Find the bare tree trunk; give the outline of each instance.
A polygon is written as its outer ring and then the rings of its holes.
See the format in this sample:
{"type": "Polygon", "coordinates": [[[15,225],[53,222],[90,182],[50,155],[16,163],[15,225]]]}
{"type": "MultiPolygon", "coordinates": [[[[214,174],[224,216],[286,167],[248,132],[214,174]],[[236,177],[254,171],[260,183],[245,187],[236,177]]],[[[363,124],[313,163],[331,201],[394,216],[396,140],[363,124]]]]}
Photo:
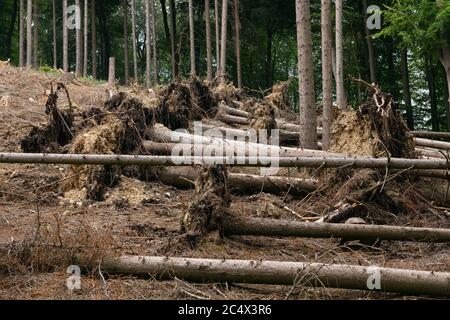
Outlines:
{"type": "Polygon", "coordinates": [[[32,7],[33,5],[32,0],[27,0],[27,49],[26,64],[27,68],[31,68],[32,66],[32,18],[33,20],[32,14],[33,12],[32,7]]]}
{"type": "Polygon", "coordinates": [[[158,82],[158,62],[156,36],[156,15],[155,4],[154,0],[150,0],[151,19],[152,29],[152,36],[153,56],[153,80],[156,85],[158,82]]]}
{"type": "Polygon", "coordinates": [[[194,15],[193,0],[189,0],[188,3],[189,11],[188,16],[189,14],[189,20],[190,40],[190,53],[191,75],[196,75],[196,63],[195,44],[194,15]]]}
{"type": "Polygon", "coordinates": [[[91,26],[92,38],[92,75],[93,79],[97,79],[97,50],[96,29],[96,7],[95,0],[92,0],[91,7],[92,20],[91,22],[92,28],[91,26]]]}
{"type": "Polygon", "coordinates": [[[322,12],[321,23],[322,31],[321,29],[322,37],[322,69],[323,103],[323,150],[328,150],[330,143],[330,133],[332,121],[333,94],[332,79],[333,75],[332,66],[332,36],[331,13],[331,0],[322,0],[321,7],[322,12]]]}
{"type": "Polygon", "coordinates": [[[20,13],[19,14],[19,67],[24,67],[24,0],[20,0],[19,9],[20,13]]]}
{"type": "Polygon", "coordinates": [[[34,23],[33,30],[33,64],[34,68],[38,69],[39,67],[39,15],[39,9],[36,2],[35,1],[33,12],[33,25],[34,23]]]}
{"type": "Polygon", "coordinates": [[[88,0],[84,0],[84,30],[83,49],[84,49],[83,56],[83,77],[87,78],[88,66],[88,27],[89,11],[88,0]]]}
{"type": "Polygon", "coordinates": [[[220,75],[220,24],[219,5],[219,1],[215,0],[215,7],[214,11],[215,15],[215,25],[216,45],[216,63],[217,75],[220,75]]]}
{"type": "Polygon", "coordinates": [[[128,34],[128,0],[123,0],[123,10],[124,14],[123,23],[124,53],[124,79],[125,85],[129,85],[129,61],[128,34]]]}
{"type": "MultiPolygon", "coordinates": [[[[369,285],[372,276],[378,274],[381,279],[381,292],[396,292],[404,294],[419,295],[449,296],[450,273],[440,272],[407,270],[386,268],[370,267],[355,265],[339,265],[304,262],[292,262],[210,259],[199,259],[164,257],[123,256],[118,258],[104,259],[101,264],[102,271],[112,274],[129,274],[150,276],[154,279],[162,280],[178,278],[186,281],[204,283],[206,282],[268,284],[339,288],[344,289],[373,290],[369,285]]],[[[98,264],[92,267],[98,268],[98,264]]]]}
{"type": "Polygon", "coordinates": [[[222,5],[222,18],[221,16],[222,21],[221,38],[221,48],[220,69],[220,82],[222,83],[226,83],[227,79],[226,63],[227,53],[227,30],[228,8],[228,0],[223,0],[222,5]]]}
{"type": "Polygon", "coordinates": [[[171,39],[172,61],[172,71],[173,79],[174,79],[178,78],[179,74],[179,56],[177,48],[177,20],[176,5],[174,0],[170,0],[171,18],[171,26],[172,30],[171,35],[171,39]]]}
{"type": "Polygon", "coordinates": [[[205,27],[206,31],[206,40],[207,62],[207,77],[208,81],[212,81],[213,77],[212,62],[212,51],[211,34],[210,13],[210,0],[205,0],[205,19],[206,23],[205,27]]]}
{"type": "Polygon", "coordinates": [[[63,0],[62,8],[63,18],[63,67],[63,71],[65,72],[69,72],[68,51],[68,37],[67,16],[67,0],[63,0]]]}
{"type": "MultiPolygon", "coordinates": [[[[370,30],[367,28],[367,24],[365,23],[364,25],[366,37],[366,41],[368,52],[370,76],[370,80],[372,84],[377,82],[376,78],[375,63],[373,44],[372,43],[370,30]]],[[[367,17],[367,10],[368,6],[367,4],[367,0],[363,0],[363,13],[364,17],[367,17]]]]}
{"type": "Polygon", "coordinates": [[[336,84],[337,102],[339,108],[345,111],[349,110],[346,97],[344,85],[344,77],[343,54],[343,9],[342,0],[336,0],[336,84]]]}
{"type": "Polygon", "coordinates": [[[151,21],[150,14],[150,7],[149,0],[145,0],[145,14],[146,36],[146,83],[147,87],[151,87],[151,61],[152,63],[151,56],[151,36],[150,19],[151,21]]]}
{"type": "Polygon", "coordinates": [[[110,57],[109,60],[109,64],[108,81],[108,86],[110,87],[114,87],[115,85],[116,80],[115,71],[115,59],[114,57],[110,57]]]}
{"type": "MultiPolygon", "coordinates": [[[[82,38],[81,29],[77,27],[79,26],[77,25],[81,26],[81,21],[77,21],[76,36],[76,70],[75,72],[77,76],[83,75],[82,74],[82,38]]],[[[80,0],[76,0],[75,3],[78,8],[80,8],[80,0]]],[[[80,13],[80,17],[81,19],[81,15],[80,13]]]]}
{"type": "Polygon", "coordinates": [[[134,82],[139,80],[138,70],[137,59],[137,47],[136,40],[137,42],[136,33],[136,10],[135,1],[137,0],[131,0],[131,5],[132,25],[132,39],[133,57],[134,82]]]}
{"type": "Polygon", "coordinates": [[[431,54],[427,53],[425,56],[425,61],[426,75],[429,93],[431,111],[431,115],[432,131],[439,131],[439,120],[436,91],[435,76],[435,69],[432,63],[432,59],[431,54]]]}
{"type": "Polygon", "coordinates": [[[406,116],[407,124],[410,130],[414,130],[414,119],[412,105],[412,101],[410,91],[409,69],[408,68],[408,49],[406,48],[402,50],[401,55],[402,83],[403,81],[403,94],[406,111],[406,116]]]}
{"type": "Polygon", "coordinates": [[[296,0],[297,27],[298,54],[299,76],[300,108],[300,127],[301,125],[300,135],[301,147],[309,149],[317,149],[317,124],[315,106],[314,73],[312,46],[311,21],[310,12],[310,0],[296,0]]]}
{"type": "Polygon", "coordinates": [[[53,67],[56,68],[58,67],[57,52],[57,38],[56,19],[56,5],[55,0],[52,0],[52,21],[53,41],[53,67]]]}
{"type": "Polygon", "coordinates": [[[240,8],[240,4],[239,0],[234,0],[234,12],[235,24],[236,40],[235,38],[236,44],[236,58],[237,78],[237,82],[238,88],[242,88],[242,78],[241,59],[241,49],[240,30],[241,26],[240,21],[240,17],[239,12],[240,8]]]}

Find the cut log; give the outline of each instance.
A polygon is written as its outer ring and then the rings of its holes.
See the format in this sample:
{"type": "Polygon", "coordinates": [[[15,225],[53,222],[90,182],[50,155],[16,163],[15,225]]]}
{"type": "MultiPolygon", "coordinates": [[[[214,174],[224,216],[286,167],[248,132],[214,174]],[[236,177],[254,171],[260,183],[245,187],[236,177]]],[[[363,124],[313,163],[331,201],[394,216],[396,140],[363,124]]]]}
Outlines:
{"type": "MultiPolygon", "coordinates": [[[[318,181],[313,179],[304,179],[275,176],[262,176],[246,174],[229,173],[227,182],[231,190],[235,190],[240,193],[249,194],[263,192],[278,194],[279,193],[288,193],[296,194],[315,191],[318,186],[318,181]]],[[[157,173],[158,178],[162,183],[182,188],[193,188],[195,179],[198,175],[198,170],[191,168],[168,168],[157,173]]]]}
{"type": "Polygon", "coordinates": [[[377,225],[359,225],[345,224],[323,223],[306,223],[283,220],[252,218],[247,218],[243,219],[236,216],[224,217],[223,228],[224,235],[283,237],[327,238],[348,238],[362,240],[373,240],[377,239],[381,240],[404,241],[431,242],[450,242],[450,229],[419,228],[377,225]]]}
{"type": "Polygon", "coordinates": [[[228,113],[223,112],[219,112],[216,117],[216,119],[223,122],[227,124],[234,124],[245,125],[249,125],[251,124],[251,120],[247,118],[242,117],[228,114],[228,113]]]}
{"type": "Polygon", "coordinates": [[[441,149],[450,150],[450,142],[447,142],[432,140],[420,138],[415,138],[415,143],[417,146],[434,148],[439,149],[441,149]]]}
{"type": "Polygon", "coordinates": [[[278,285],[290,285],[365,290],[378,290],[384,292],[395,292],[410,295],[450,296],[450,273],[421,271],[348,265],[338,265],[315,263],[264,261],[213,259],[202,259],[132,256],[123,256],[115,259],[104,259],[101,264],[102,271],[111,274],[123,274],[139,276],[161,280],[172,280],[176,278],[187,281],[203,283],[207,282],[267,284],[278,285]]]}
{"type": "MultiPolygon", "coordinates": [[[[340,158],[346,158],[345,155],[337,153],[332,153],[321,151],[296,148],[282,147],[259,143],[247,143],[243,141],[236,141],[228,139],[223,139],[219,129],[218,131],[219,137],[210,137],[191,134],[184,132],[175,132],[161,125],[156,125],[146,130],[146,136],[151,140],[164,143],[167,142],[173,142],[187,144],[209,145],[219,149],[222,148],[227,151],[233,149],[235,150],[228,153],[223,153],[229,155],[237,154],[242,155],[248,154],[246,150],[251,150],[254,154],[278,156],[283,157],[317,157],[340,158]]],[[[203,132],[202,127],[196,129],[199,133],[203,132]]]]}
{"type": "Polygon", "coordinates": [[[220,103],[220,110],[221,108],[223,112],[228,114],[231,115],[249,119],[251,118],[251,114],[245,111],[238,109],[230,107],[224,103],[220,103]]]}
{"type": "Polygon", "coordinates": [[[343,158],[299,157],[205,157],[150,156],[128,155],[94,154],[36,154],[14,153],[0,153],[0,163],[45,164],[99,165],[116,165],[127,166],[131,165],[144,166],[186,166],[198,164],[209,164],[207,165],[226,164],[231,166],[254,167],[270,167],[276,165],[280,167],[331,168],[339,168],[344,167],[348,168],[409,169],[415,169],[415,171],[422,169],[437,169],[446,170],[450,169],[450,164],[444,160],[437,160],[388,158],[343,158]]]}
{"type": "Polygon", "coordinates": [[[436,132],[418,131],[413,131],[412,133],[415,137],[419,138],[438,139],[445,139],[450,140],[450,132],[436,132]]]}

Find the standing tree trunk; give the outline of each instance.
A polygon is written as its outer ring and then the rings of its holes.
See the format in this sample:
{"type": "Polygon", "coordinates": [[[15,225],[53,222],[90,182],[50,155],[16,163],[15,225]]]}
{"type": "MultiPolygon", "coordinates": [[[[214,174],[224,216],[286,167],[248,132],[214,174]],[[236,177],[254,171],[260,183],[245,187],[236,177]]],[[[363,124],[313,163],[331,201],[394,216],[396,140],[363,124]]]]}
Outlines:
{"type": "Polygon", "coordinates": [[[156,85],[158,82],[158,62],[157,58],[156,29],[156,13],[155,4],[154,0],[150,0],[151,20],[152,32],[152,36],[153,56],[153,80],[156,85]]]}
{"type": "Polygon", "coordinates": [[[222,19],[221,41],[221,48],[220,69],[220,82],[222,83],[226,83],[227,72],[226,69],[226,64],[227,42],[227,30],[228,8],[228,2],[227,0],[223,0],[222,5],[222,15],[221,19],[222,19]]]}
{"type": "Polygon", "coordinates": [[[195,47],[195,32],[194,27],[195,29],[194,22],[194,15],[193,0],[189,0],[188,4],[189,10],[189,14],[188,12],[189,17],[189,21],[190,39],[190,52],[191,76],[196,75],[196,63],[195,58],[196,60],[195,47]]]}
{"type": "Polygon", "coordinates": [[[92,44],[92,75],[93,79],[97,79],[97,49],[96,28],[96,5],[95,0],[92,0],[91,5],[91,12],[92,16],[91,20],[92,44]]]}
{"type": "Polygon", "coordinates": [[[242,88],[242,78],[241,57],[241,50],[240,29],[241,27],[240,22],[239,7],[240,5],[239,0],[234,0],[234,10],[235,26],[236,38],[235,36],[236,46],[236,57],[237,79],[238,89],[242,88]]]}
{"type": "MultiPolygon", "coordinates": [[[[450,95],[448,94],[450,91],[450,45],[446,45],[442,50],[439,58],[444,69],[446,75],[447,87],[447,91],[446,89],[448,101],[447,102],[447,107],[450,108],[450,95]]],[[[449,127],[448,129],[450,133],[450,116],[448,118],[449,127]]],[[[450,109],[448,112],[450,113],[450,109]]]]}
{"type": "Polygon", "coordinates": [[[123,23],[123,27],[124,47],[124,79],[125,85],[129,85],[129,69],[128,40],[128,0],[123,0],[123,16],[124,14],[123,23]]]}
{"type": "Polygon", "coordinates": [[[151,38],[150,17],[150,7],[149,0],[145,0],[145,14],[146,36],[146,83],[147,87],[151,87],[151,38]]]}
{"type": "MultiPolygon", "coordinates": [[[[77,19],[81,18],[81,13],[80,16],[77,16],[76,29],[76,70],[75,72],[78,77],[82,74],[82,50],[81,45],[82,47],[82,41],[81,28],[78,27],[81,26],[81,22],[77,19]]],[[[75,3],[78,9],[79,7],[80,9],[80,0],[76,0],[75,3]]]]}
{"type": "Polygon", "coordinates": [[[12,50],[12,40],[15,28],[16,28],[16,23],[18,8],[18,0],[14,0],[13,3],[13,8],[12,8],[10,24],[9,29],[7,34],[7,38],[6,57],[11,58],[12,50]]]}
{"type": "Polygon", "coordinates": [[[109,63],[108,80],[108,86],[112,88],[113,87],[114,87],[116,82],[115,71],[115,59],[114,57],[110,57],[109,59],[109,63]]]}
{"type": "Polygon", "coordinates": [[[330,143],[330,130],[332,122],[333,93],[332,80],[333,75],[332,66],[332,36],[331,13],[331,0],[322,0],[321,5],[321,16],[322,50],[322,66],[323,110],[323,150],[328,150],[330,143]]]}
{"type": "Polygon", "coordinates": [[[132,25],[132,38],[133,58],[133,63],[134,77],[134,81],[138,82],[138,74],[137,55],[137,49],[136,40],[137,42],[136,35],[136,19],[135,14],[136,16],[136,11],[135,0],[131,0],[131,5],[132,25]]]}
{"type": "Polygon", "coordinates": [[[57,38],[56,19],[56,5],[55,0],[53,0],[52,3],[52,19],[53,39],[53,67],[56,69],[58,67],[57,52],[57,38]]]}
{"type": "Polygon", "coordinates": [[[173,79],[174,79],[178,78],[179,74],[179,55],[178,53],[176,40],[177,38],[177,17],[175,1],[174,0],[170,0],[171,20],[171,26],[172,30],[171,35],[171,40],[172,62],[172,71],[173,79]]]}
{"type": "Polygon", "coordinates": [[[62,10],[63,16],[63,71],[65,72],[69,72],[68,51],[68,37],[67,16],[67,0],[63,0],[63,6],[62,10]]]}
{"type": "Polygon", "coordinates": [[[346,97],[344,85],[344,77],[343,54],[343,11],[342,0],[336,0],[336,86],[337,100],[338,106],[341,110],[348,111],[348,107],[346,97]]]}
{"type": "Polygon", "coordinates": [[[410,91],[409,69],[408,68],[408,49],[404,48],[401,52],[401,64],[402,74],[403,90],[403,94],[406,111],[406,118],[408,127],[412,132],[414,129],[414,119],[412,105],[412,101],[410,91]]]}
{"type": "Polygon", "coordinates": [[[213,78],[212,61],[212,50],[211,35],[210,14],[210,0],[205,0],[205,19],[206,23],[205,27],[206,31],[206,40],[207,62],[207,80],[211,82],[213,78]]]}
{"type": "Polygon", "coordinates": [[[37,69],[39,68],[39,24],[38,7],[36,1],[34,5],[33,14],[33,20],[34,24],[33,29],[33,67],[37,69]]]}
{"type": "Polygon", "coordinates": [[[310,12],[310,0],[296,0],[297,33],[299,78],[300,104],[300,137],[301,147],[308,149],[317,149],[317,124],[315,106],[314,73],[312,46],[311,21],[310,12]]]}
{"type": "Polygon", "coordinates": [[[32,66],[32,10],[32,0],[27,0],[27,43],[26,64],[27,68],[31,68],[32,66]]]}
{"type": "Polygon", "coordinates": [[[426,68],[426,74],[429,92],[430,103],[431,109],[431,117],[432,131],[439,131],[439,117],[437,107],[437,102],[436,89],[434,69],[432,65],[432,59],[430,54],[427,54],[425,58],[426,62],[425,66],[426,68]]]}
{"type": "Polygon", "coordinates": [[[24,0],[20,0],[19,11],[20,9],[19,18],[19,65],[21,68],[24,67],[24,0]]]}
{"type": "MultiPolygon", "coordinates": [[[[367,27],[367,23],[364,23],[364,27],[366,36],[366,41],[368,52],[369,67],[370,75],[370,79],[371,83],[375,83],[377,82],[376,77],[375,67],[374,54],[373,44],[372,43],[370,31],[367,27]]],[[[363,13],[364,17],[367,17],[367,8],[368,8],[367,4],[367,0],[363,0],[363,13]]]]}
{"type": "Polygon", "coordinates": [[[88,0],[84,0],[84,37],[83,44],[84,52],[83,57],[84,55],[83,66],[83,77],[87,78],[88,60],[88,21],[89,13],[88,4],[88,0]]]}
{"type": "Polygon", "coordinates": [[[218,0],[215,0],[215,23],[216,43],[216,65],[217,73],[219,76],[220,72],[220,23],[219,8],[219,4],[218,0]]]}

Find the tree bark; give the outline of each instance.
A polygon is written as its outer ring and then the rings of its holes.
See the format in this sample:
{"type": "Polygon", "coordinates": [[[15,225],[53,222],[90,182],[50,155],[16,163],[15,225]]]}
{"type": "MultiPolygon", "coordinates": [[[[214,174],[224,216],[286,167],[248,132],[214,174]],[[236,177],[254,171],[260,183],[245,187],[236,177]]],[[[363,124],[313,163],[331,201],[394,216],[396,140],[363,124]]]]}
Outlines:
{"type": "Polygon", "coordinates": [[[91,5],[91,12],[92,16],[91,20],[92,44],[92,75],[93,79],[97,79],[97,48],[96,27],[96,5],[95,1],[97,0],[92,0],[91,5]]]}
{"type": "MultiPolygon", "coordinates": [[[[263,192],[277,194],[284,194],[288,193],[292,194],[296,194],[315,191],[318,187],[318,183],[316,180],[308,179],[303,179],[275,176],[262,176],[247,174],[229,173],[228,176],[227,183],[230,189],[240,194],[251,194],[263,192]]],[[[181,188],[195,188],[195,180],[198,176],[198,170],[191,168],[166,168],[157,172],[158,180],[165,184],[181,188]]]]}
{"type": "Polygon", "coordinates": [[[116,80],[115,71],[115,59],[114,57],[110,57],[109,60],[109,64],[108,81],[108,86],[110,87],[114,87],[115,85],[116,80]]]}
{"type": "Polygon", "coordinates": [[[219,0],[214,0],[214,4],[215,6],[214,10],[215,18],[215,25],[216,45],[216,63],[217,75],[220,75],[220,27],[220,23],[219,4],[219,0]]]}
{"type": "Polygon", "coordinates": [[[402,81],[403,83],[403,93],[406,111],[406,118],[408,127],[410,130],[414,130],[414,119],[412,105],[412,101],[410,91],[409,69],[408,66],[408,49],[402,49],[401,56],[402,81]]]}
{"type": "Polygon", "coordinates": [[[40,59],[39,50],[39,9],[36,2],[34,3],[33,16],[33,25],[34,23],[33,30],[33,67],[37,69],[39,69],[39,57],[40,59]]]}
{"type": "Polygon", "coordinates": [[[84,0],[84,24],[83,45],[83,77],[86,78],[88,73],[88,39],[89,13],[89,9],[88,0],[84,0]]]}
{"type": "Polygon", "coordinates": [[[189,0],[188,3],[188,8],[189,12],[188,13],[189,21],[190,41],[190,61],[191,69],[190,73],[192,76],[197,74],[196,73],[196,64],[195,43],[195,36],[194,15],[193,0],[189,0]]]}
{"type": "Polygon", "coordinates": [[[379,273],[381,280],[381,292],[396,292],[404,294],[419,295],[449,296],[450,273],[421,271],[368,267],[352,265],[338,265],[315,263],[263,261],[177,258],[165,257],[153,257],[123,256],[119,258],[104,259],[101,264],[101,269],[105,272],[111,274],[129,274],[154,278],[160,280],[172,280],[176,278],[187,281],[203,283],[208,282],[269,284],[286,285],[298,285],[318,287],[329,287],[345,289],[371,290],[368,285],[371,276],[374,272],[379,273]]]}
{"type": "Polygon", "coordinates": [[[178,78],[179,74],[179,56],[177,48],[177,16],[175,0],[169,0],[170,4],[171,14],[171,40],[172,62],[172,73],[173,79],[174,79],[178,78]]]}
{"type": "Polygon", "coordinates": [[[349,109],[347,102],[344,85],[344,76],[343,53],[343,11],[342,0],[336,0],[336,90],[338,107],[344,111],[348,111],[349,109]]]}
{"type": "Polygon", "coordinates": [[[131,5],[132,25],[132,39],[133,57],[133,61],[134,81],[138,83],[139,77],[138,71],[137,56],[137,47],[136,43],[137,39],[136,34],[136,12],[135,1],[137,0],[131,0],[131,5]]]}
{"type": "Polygon", "coordinates": [[[53,66],[56,70],[58,68],[57,45],[57,38],[56,19],[56,5],[55,0],[52,0],[52,22],[53,40],[53,44],[52,42],[53,50],[53,66]]]}
{"type": "Polygon", "coordinates": [[[32,21],[33,17],[32,15],[33,11],[32,7],[33,5],[32,0],[27,0],[27,43],[26,64],[27,68],[31,68],[32,66],[32,38],[32,21]]]}
{"type": "Polygon", "coordinates": [[[152,62],[151,55],[152,50],[151,43],[151,24],[150,9],[150,5],[149,0],[145,0],[145,15],[146,37],[146,84],[149,89],[151,86],[151,66],[152,62]]]}
{"type": "Polygon", "coordinates": [[[123,28],[124,48],[124,79],[125,85],[129,85],[129,56],[128,35],[128,0],[123,0],[123,9],[124,13],[123,24],[123,28]]]}
{"type": "MultiPolygon", "coordinates": [[[[81,76],[82,74],[82,65],[83,67],[82,58],[82,51],[83,53],[82,46],[82,38],[81,29],[77,27],[76,29],[76,70],[75,72],[77,76],[81,76]]],[[[80,8],[80,0],[76,0],[75,3],[78,8],[80,8]]],[[[77,22],[78,27],[78,23],[81,27],[81,21],[77,22]]],[[[81,13],[79,18],[81,19],[81,13]]]]}
{"type": "Polygon", "coordinates": [[[151,19],[152,35],[153,58],[153,80],[155,84],[158,84],[159,75],[158,70],[158,60],[157,49],[156,28],[156,13],[155,4],[154,0],[150,0],[151,19]]]}
{"type": "Polygon", "coordinates": [[[322,40],[322,76],[323,98],[323,150],[328,150],[330,145],[331,125],[333,120],[332,111],[333,104],[332,69],[332,36],[331,13],[331,0],[322,0],[321,8],[322,8],[321,26],[322,40]]]}
{"type": "Polygon", "coordinates": [[[301,147],[309,149],[317,149],[317,123],[315,105],[314,74],[312,46],[311,22],[310,13],[310,0],[296,0],[297,27],[297,32],[299,77],[300,109],[300,127],[301,125],[300,135],[301,147]]]}
{"type": "Polygon", "coordinates": [[[63,0],[62,8],[63,18],[63,67],[63,71],[67,73],[68,71],[69,73],[69,60],[68,53],[69,55],[68,48],[68,39],[67,14],[67,0],[63,0]]]}
{"type": "Polygon", "coordinates": [[[450,229],[421,228],[375,225],[366,225],[323,223],[306,223],[284,220],[249,218],[242,219],[237,216],[229,216],[225,217],[223,229],[225,235],[257,236],[278,237],[296,237],[319,238],[342,238],[360,240],[382,240],[403,241],[426,242],[450,242],[450,229]]]}
{"type": "Polygon", "coordinates": [[[212,45],[211,38],[210,7],[210,0],[205,0],[205,18],[206,40],[207,62],[207,79],[210,83],[213,79],[212,58],[212,45]]]}
{"type": "Polygon", "coordinates": [[[24,64],[24,14],[24,0],[20,0],[19,9],[20,13],[19,14],[19,65],[22,69],[25,65],[24,64]]]}
{"type": "Polygon", "coordinates": [[[430,54],[427,54],[425,58],[426,62],[426,71],[427,79],[429,94],[431,110],[432,131],[439,131],[439,117],[437,107],[438,109],[437,102],[436,89],[434,69],[432,65],[432,59],[430,54]]]}
{"type": "Polygon", "coordinates": [[[221,47],[220,70],[220,82],[222,83],[226,83],[227,79],[226,63],[227,51],[227,31],[228,9],[228,0],[223,0],[222,3],[222,15],[221,19],[222,23],[221,32],[221,47]]]}
{"type": "Polygon", "coordinates": [[[241,56],[241,47],[240,32],[241,34],[240,28],[241,30],[240,15],[239,13],[240,9],[240,1],[238,0],[234,0],[234,11],[235,29],[236,37],[235,35],[236,47],[236,59],[237,85],[240,90],[242,87],[242,77],[241,56]]]}

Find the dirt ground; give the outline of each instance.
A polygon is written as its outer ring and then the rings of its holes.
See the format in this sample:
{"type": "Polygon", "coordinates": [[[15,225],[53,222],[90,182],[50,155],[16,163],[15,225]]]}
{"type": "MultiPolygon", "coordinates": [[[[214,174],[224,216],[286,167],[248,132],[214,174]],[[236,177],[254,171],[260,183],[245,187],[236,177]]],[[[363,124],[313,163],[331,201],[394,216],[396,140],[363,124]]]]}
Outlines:
{"type": "MultiPolygon", "coordinates": [[[[180,219],[188,207],[193,191],[176,189],[156,182],[144,182],[124,177],[118,186],[108,191],[106,202],[86,201],[75,193],[62,193],[59,185],[64,176],[65,167],[52,165],[1,165],[0,167],[0,245],[13,244],[24,240],[40,242],[43,238],[57,246],[81,247],[106,255],[164,255],[190,257],[320,262],[450,272],[450,245],[383,241],[380,248],[354,251],[339,246],[339,239],[286,239],[251,237],[233,237],[222,239],[212,236],[201,241],[195,250],[180,241],[180,219]]],[[[63,259],[42,265],[36,261],[26,266],[4,263],[4,258],[0,263],[0,299],[417,299],[394,294],[372,293],[363,291],[317,288],[236,284],[191,284],[180,280],[160,282],[129,277],[107,277],[101,271],[82,276],[82,290],[68,291],[66,284],[68,263],[63,259]]],[[[46,122],[47,117],[44,112],[45,93],[56,76],[30,71],[21,71],[10,67],[0,70],[0,152],[20,152],[20,141],[34,125],[46,122]]],[[[314,217],[331,208],[332,204],[318,208],[314,204],[321,195],[314,194],[302,199],[286,195],[277,196],[261,193],[253,196],[232,196],[232,210],[244,216],[279,218],[301,221],[300,217],[314,217]]],[[[392,224],[405,226],[450,227],[448,212],[445,208],[433,209],[411,208],[408,213],[396,216],[392,224]]],[[[109,95],[105,86],[87,83],[66,84],[72,100],[77,109],[100,105],[109,95]]],[[[414,202],[413,184],[397,192],[414,202]]],[[[68,103],[62,95],[57,105],[64,108],[68,103]]],[[[431,179],[420,183],[431,184],[431,179]]]]}

